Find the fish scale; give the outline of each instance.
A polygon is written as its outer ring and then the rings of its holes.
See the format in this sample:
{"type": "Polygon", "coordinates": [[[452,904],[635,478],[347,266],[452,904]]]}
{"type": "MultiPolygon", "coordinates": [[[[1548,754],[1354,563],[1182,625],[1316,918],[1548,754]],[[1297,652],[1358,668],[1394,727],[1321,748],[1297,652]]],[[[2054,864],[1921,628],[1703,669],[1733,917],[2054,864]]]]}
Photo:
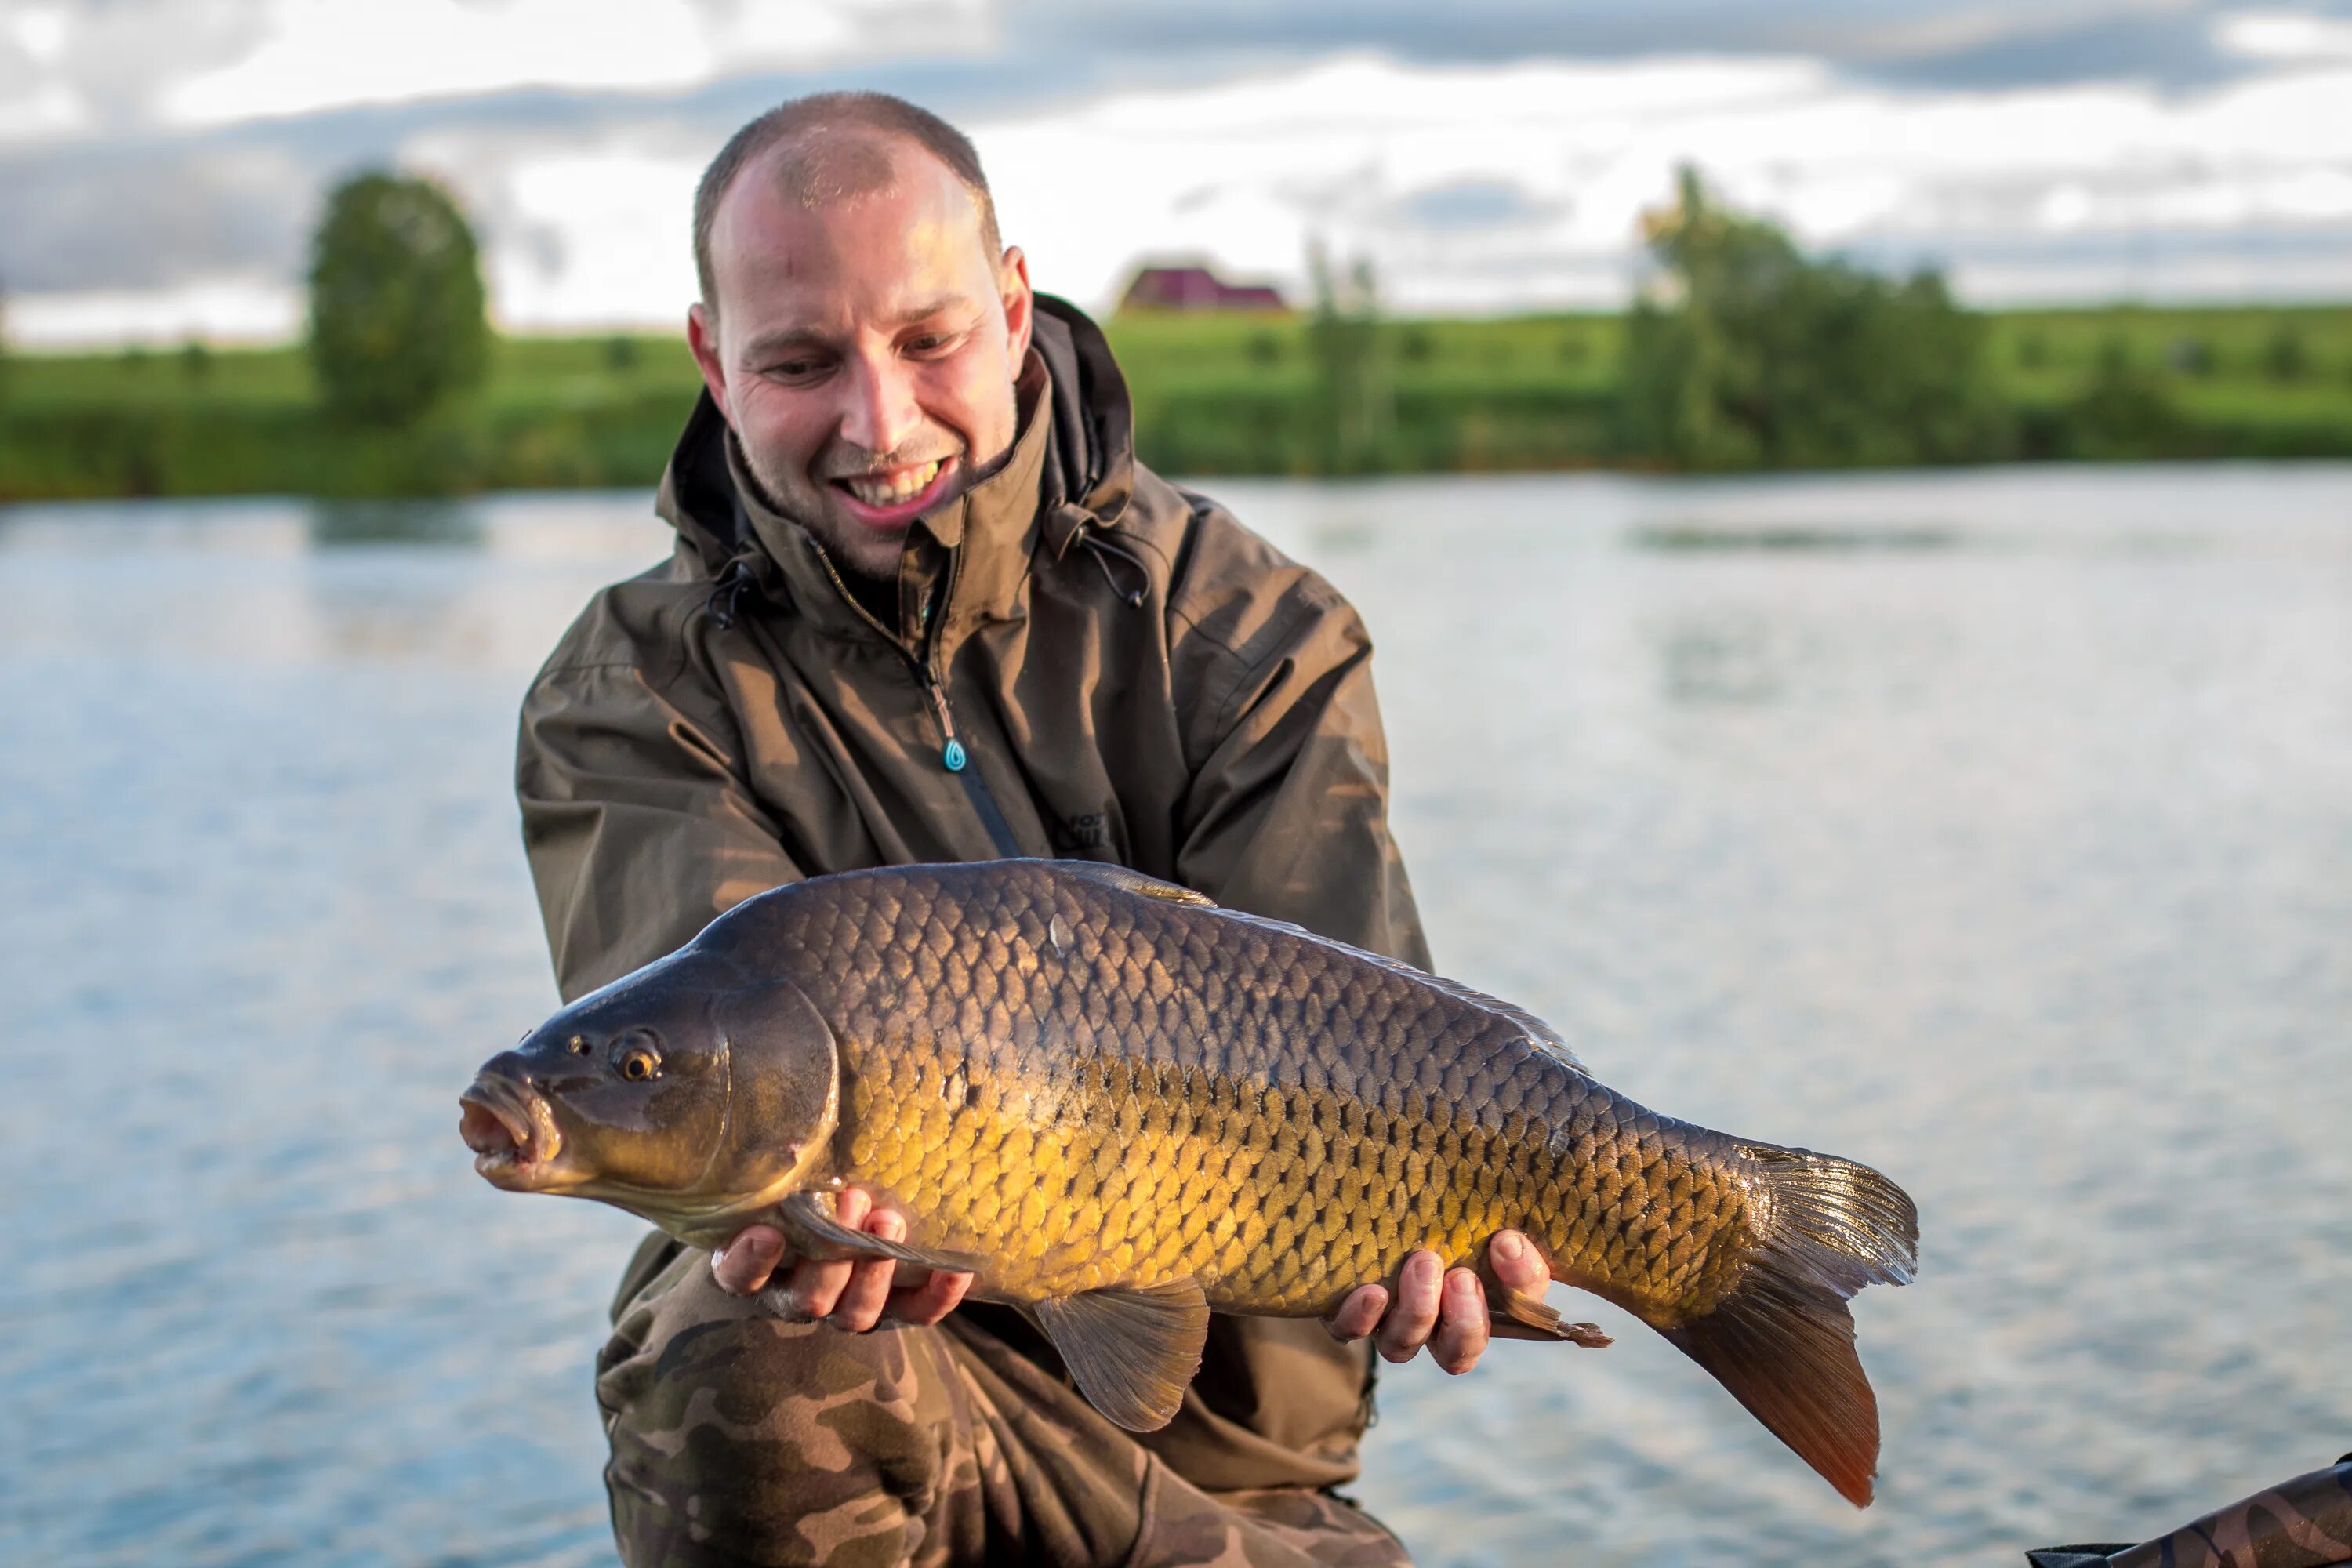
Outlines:
{"type": "MultiPolygon", "coordinates": [[[[1731,1136],[1659,1115],[1604,1087],[1531,1015],[1460,985],[1116,868],[1075,861],[904,867],[810,879],[746,900],[678,953],[575,1004],[485,1069],[467,1100],[484,1174],[521,1190],[563,1191],[620,1204],[703,1246],[763,1219],[816,1255],[875,1255],[977,1272],[976,1295],[1022,1306],[1054,1343],[1082,1389],[1111,1418],[1145,1430],[1169,1420],[1197,1363],[1209,1313],[1328,1315],[1358,1285],[1393,1279],[1414,1250],[1475,1265],[1498,1229],[1530,1236],[1553,1277],[1621,1305],[1683,1349],[1854,1502],[1867,1501],[1878,1440],[1874,1397],[1855,1357],[1846,1299],[1866,1283],[1908,1281],[1917,1237],[1911,1200],[1874,1170],[1836,1158],[1731,1136]],[[904,1243],[841,1227],[824,1194],[862,1185],[906,1218],[904,1243]],[[624,1094],[597,1063],[635,1053],[642,1082],[624,1094]]],[[[1527,1336],[1605,1344],[1606,1337],[1495,1283],[1496,1317],[1527,1336]]]]}
{"type": "Polygon", "coordinates": [[[1358,1282],[1367,1251],[1381,1278],[1420,1247],[1467,1263],[1505,1223],[1528,1230],[1549,1255],[1610,1295],[1649,1299],[1673,1314],[1702,1313],[1736,1277],[1744,1188],[1690,1164],[1708,1133],[1670,1150],[1648,1118],[1546,1053],[1513,1022],[1309,936],[1235,921],[1204,922],[1198,910],[1078,879],[1037,877],[963,900],[895,887],[898,878],[836,879],[845,905],[774,931],[793,975],[833,1025],[845,1063],[846,1176],[884,1193],[917,1221],[916,1245],[991,1257],[992,1285],[1012,1295],[1059,1295],[1154,1279],[1121,1275],[1119,1250],[1199,1280],[1213,1308],[1264,1313],[1325,1313],[1358,1282]],[[1503,1085],[1546,1124],[1585,1129],[1564,1162],[1601,1170],[1628,1160],[1639,1206],[1615,1214],[1581,1203],[1548,1149],[1513,1147],[1499,1115],[1503,1085]],[[1097,1206],[1090,1173],[1107,1160],[1121,1171],[1133,1218],[1159,1228],[1126,1248],[1075,1257],[1060,1224],[1003,1226],[1003,1215],[1070,1216],[1097,1206]],[[998,1094],[936,1115],[937,1100],[893,1076],[905,1040],[999,1084],[998,1094]],[[1122,1150],[1107,1141],[1131,1081],[1097,1068],[1134,1058],[1193,1069],[1153,1083],[1147,1105],[1163,1107],[1122,1150]],[[1244,1248],[1234,1231],[1213,1235],[1199,1205],[1239,1162],[1253,1190],[1228,1197],[1245,1213],[1276,1216],[1276,1246],[1244,1248]],[[1346,1173],[1299,1153],[1296,1128],[1355,1108],[1370,1112],[1346,1173]],[[831,985],[829,978],[890,972],[894,952],[931,954],[940,966],[884,1007],[857,982],[831,985]],[[1075,953],[1056,952],[1047,929],[1057,915],[1075,939],[1075,953]],[[1566,1202],[1522,1202],[1497,1216],[1504,1194],[1555,1194],[1566,1202]],[[1212,1005],[1204,976],[1243,977],[1212,1005]],[[1032,1122],[1042,1114],[1063,1132],[1043,1140],[1032,1122]],[[1037,1048],[1048,1033],[1067,1037],[1064,1051],[1037,1048]],[[1663,1199],[1675,1209],[1671,1229],[1653,1212],[1663,1199]]]}

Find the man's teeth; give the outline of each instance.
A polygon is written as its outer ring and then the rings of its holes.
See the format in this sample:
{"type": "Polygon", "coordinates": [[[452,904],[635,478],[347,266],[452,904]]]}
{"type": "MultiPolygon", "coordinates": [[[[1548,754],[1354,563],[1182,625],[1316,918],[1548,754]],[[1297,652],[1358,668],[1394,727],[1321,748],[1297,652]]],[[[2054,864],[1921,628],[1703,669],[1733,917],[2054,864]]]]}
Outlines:
{"type": "Polygon", "coordinates": [[[895,478],[846,478],[843,482],[862,503],[874,507],[886,507],[905,502],[924,490],[938,475],[942,462],[935,461],[902,472],[895,478]]]}

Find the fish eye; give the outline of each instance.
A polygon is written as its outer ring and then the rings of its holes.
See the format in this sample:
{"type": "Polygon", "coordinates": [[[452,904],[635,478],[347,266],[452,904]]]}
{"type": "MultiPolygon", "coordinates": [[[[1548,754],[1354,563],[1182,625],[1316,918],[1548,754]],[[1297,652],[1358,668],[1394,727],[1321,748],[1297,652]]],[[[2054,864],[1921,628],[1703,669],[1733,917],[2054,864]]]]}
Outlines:
{"type": "Polygon", "coordinates": [[[632,1082],[645,1082],[659,1075],[661,1057],[641,1032],[633,1031],[617,1044],[614,1059],[616,1069],[624,1079],[632,1082]]]}

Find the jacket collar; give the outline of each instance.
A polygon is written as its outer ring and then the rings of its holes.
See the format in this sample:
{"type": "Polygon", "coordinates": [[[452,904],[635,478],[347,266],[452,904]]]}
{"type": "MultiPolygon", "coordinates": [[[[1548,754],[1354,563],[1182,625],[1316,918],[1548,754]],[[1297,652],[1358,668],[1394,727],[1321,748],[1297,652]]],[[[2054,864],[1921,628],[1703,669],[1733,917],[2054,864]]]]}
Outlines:
{"type": "MultiPolygon", "coordinates": [[[[1017,616],[1030,563],[1041,554],[1058,561],[1079,539],[1117,527],[1134,485],[1133,420],[1126,384],[1097,326],[1067,302],[1039,294],[1031,352],[1021,380],[1027,414],[1011,456],[1000,470],[911,527],[900,571],[900,640],[906,641],[941,573],[952,578],[944,636],[955,637],[978,622],[1017,616]]],[[[839,586],[831,563],[809,533],[772,510],[743,467],[730,431],[706,390],[689,417],[662,482],[656,510],[680,534],[680,555],[712,578],[741,583],[792,605],[830,633],[871,636],[873,626],[839,586]]]]}

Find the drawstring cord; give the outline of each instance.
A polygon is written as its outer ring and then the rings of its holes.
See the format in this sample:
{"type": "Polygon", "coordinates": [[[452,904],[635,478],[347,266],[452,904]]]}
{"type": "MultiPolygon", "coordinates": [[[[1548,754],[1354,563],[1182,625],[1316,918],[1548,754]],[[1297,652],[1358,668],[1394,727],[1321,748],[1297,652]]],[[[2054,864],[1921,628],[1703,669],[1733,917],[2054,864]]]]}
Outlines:
{"type": "MultiPolygon", "coordinates": [[[[1093,525],[1080,524],[1074,539],[1089,552],[1113,593],[1132,608],[1144,605],[1150,579],[1148,565],[1138,553],[1093,525]],[[1135,586],[1123,586],[1112,563],[1114,559],[1134,574],[1135,586]]],[[[707,604],[719,628],[731,628],[740,615],[742,595],[756,585],[754,572],[747,560],[740,556],[730,559],[716,581],[707,604]]]]}
{"type": "Polygon", "coordinates": [[[739,614],[740,599],[744,592],[752,586],[753,575],[748,562],[739,556],[730,561],[720,575],[709,601],[709,609],[720,629],[731,628],[739,614]]]}
{"type": "Polygon", "coordinates": [[[1104,532],[1082,523],[1076,531],[1076,542],[1091,552],[1108,584],[1117,595],[1131,607],[1139,608],[1144,605],[1150,579],[1149,568],[1139,555],[1104,532]],[[1114,557],[1134,569],[1139,584],[1132,589],[1122,588],[1109,563],[1114,557]]]}

